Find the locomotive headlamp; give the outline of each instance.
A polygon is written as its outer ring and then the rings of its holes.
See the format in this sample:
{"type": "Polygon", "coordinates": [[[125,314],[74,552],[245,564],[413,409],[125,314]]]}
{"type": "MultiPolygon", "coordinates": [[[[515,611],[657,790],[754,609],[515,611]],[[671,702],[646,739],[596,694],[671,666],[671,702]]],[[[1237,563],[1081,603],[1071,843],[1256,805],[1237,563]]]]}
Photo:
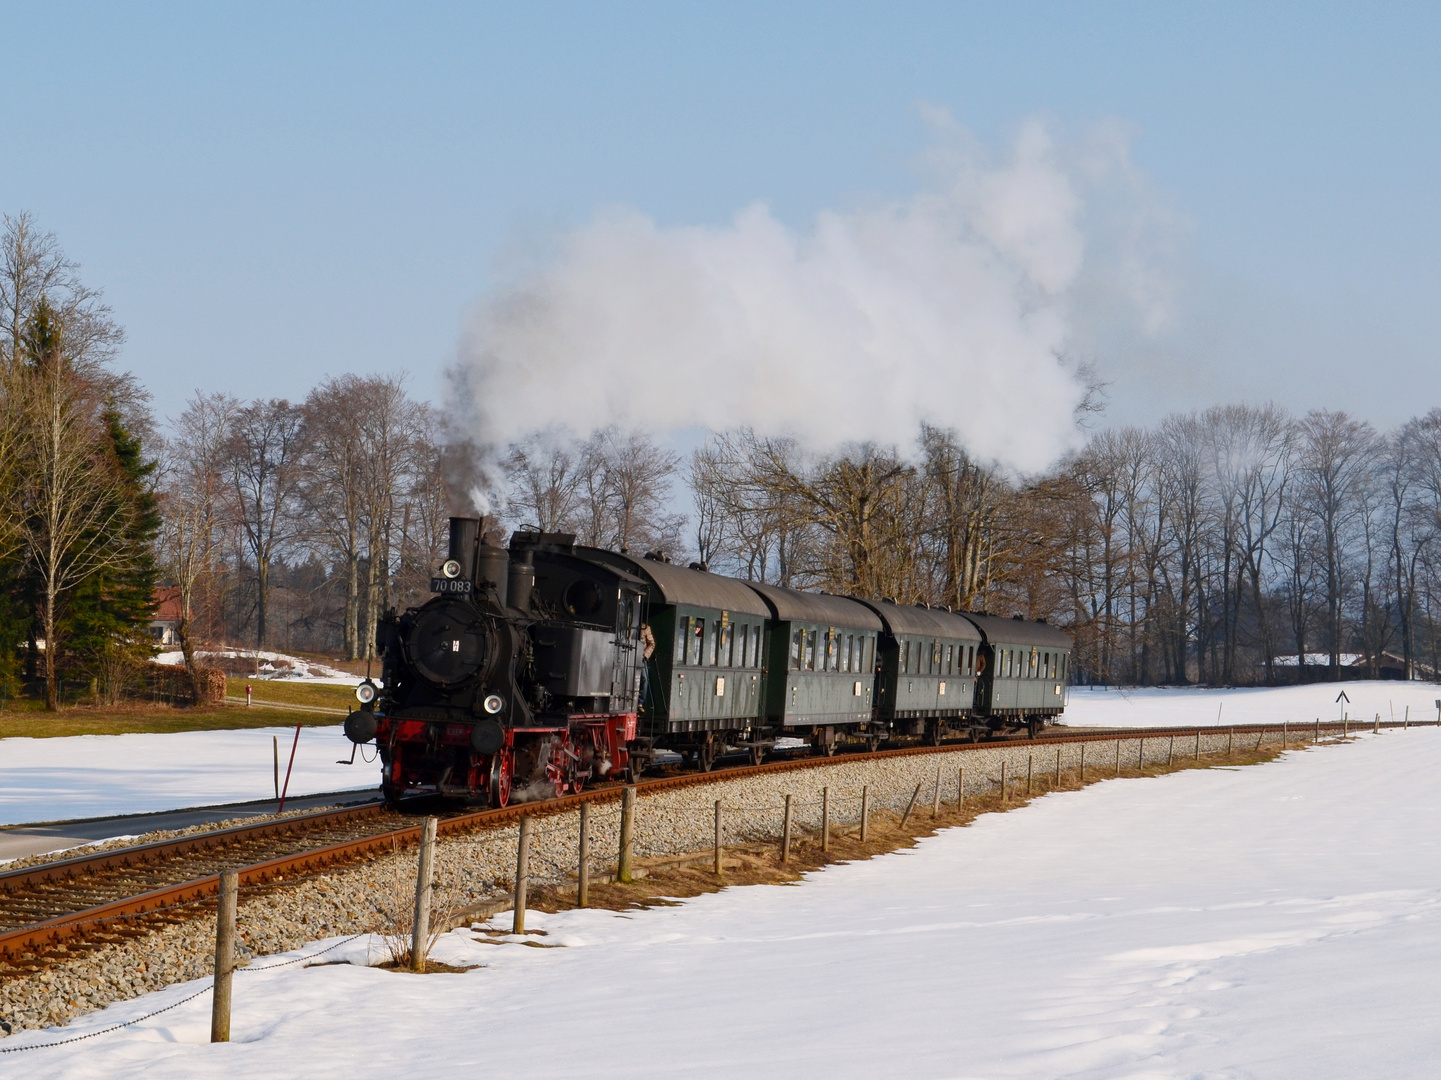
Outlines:
{"type": "Polygon", "coordinates": [[[356,687],[355,694],[358,701],[363,705],[372,703],[376,699],[377,693],[377,688],[374,683],[367,679],[356,687]]]}
{"type": "Polygon", "coordinates": [[[496,694],[491,694],[486,697],[483,702],[483,707],[486,713],[494,715],[502,710],[504,702],[501,696],[496,694]]]}
{"type": "Polygon", "coordinates": [[[458,560],[452,559],[448,559],[441,565],[441,572],[444,577],[448,579],[454,579],[459,577],[462,568],[458,560]]]}

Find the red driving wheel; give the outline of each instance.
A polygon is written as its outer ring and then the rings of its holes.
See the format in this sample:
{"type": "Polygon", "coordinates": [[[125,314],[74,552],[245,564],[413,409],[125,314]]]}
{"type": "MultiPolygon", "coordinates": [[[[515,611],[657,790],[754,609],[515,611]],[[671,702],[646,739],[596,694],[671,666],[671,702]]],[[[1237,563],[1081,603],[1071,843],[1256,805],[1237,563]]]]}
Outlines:
{"type": "Polygon", "coordinates": [[[504,808],[507,804],[511,795],[514,765],[512,753],[509,748],[502,748],[492,756],[489,781],[490,804],[492,808],[504,808]]]}

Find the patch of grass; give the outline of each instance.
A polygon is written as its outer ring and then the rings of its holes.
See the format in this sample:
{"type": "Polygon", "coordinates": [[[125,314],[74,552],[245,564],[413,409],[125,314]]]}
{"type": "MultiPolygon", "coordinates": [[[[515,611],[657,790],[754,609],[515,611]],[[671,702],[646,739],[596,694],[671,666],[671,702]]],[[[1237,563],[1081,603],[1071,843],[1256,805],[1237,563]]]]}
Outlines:
{"type": "Polygon", "coordinates": [[[243,698],[247,684],[251,687],[253,701],[260,702],[320,706],[349,710],[357,707],[353,686],[319,684],[276,680],[247,679],[240,676],[227,676],[227,696],[243,698]]]}
{"type": "Polygon", "coordinates": [[[229,706],[204,709],[183,708],[160,705],[137,705],[108,708],[73,707],[54,713],[31,709],[12,711],[8,705],[0,716],[0,738],[19,737],[43,738],[93,734],[166,733],[205,730],[222,730],[293,726],[328,726],[341,723],[342,717],[306,712],[229,706]]]}

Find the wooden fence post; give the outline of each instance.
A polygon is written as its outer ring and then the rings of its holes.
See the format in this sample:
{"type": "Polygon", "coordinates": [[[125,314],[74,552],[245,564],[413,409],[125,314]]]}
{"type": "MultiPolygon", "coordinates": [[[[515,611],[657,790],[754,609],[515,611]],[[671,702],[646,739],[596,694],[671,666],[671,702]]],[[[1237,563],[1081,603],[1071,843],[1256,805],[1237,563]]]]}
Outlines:
{"type": "Polygon", "coordinates": [[[829,789],[826,785],[822,791],[822,852],[830,852],[830,822],[829,789]]]}
{"type": "Polygon", "coordinates": [[[1000,766],[1000,802],[1004,805],[1007,801],[1006,763],[1003,759],[1000,766]]]}
{"type": "Polygon", "coordinates": [[[900,827],[904,827],[913,809],[918,798],[923,782],[917,784],[914,790],[911,798],[900,822],[900,827]]]}
{"type": "Polygon", "coordinates": [[[1119,777],[1121,769],[1121,740],[1118,738],[1116,742],[1115,765],[1115,776],[1119,777]]]}
{"type": "Polygon", "coordinates": [[[1086,744],[1083,742],[1079,744],[1079,782],[1083,787],[1085,783],[1085,775],[1084,771],[1085,765],[1085,752],[1086,744]]]}
{"type": "Polygon", "coordinates": [[[1174,734],[1169,737],[1167,766],[1168,768],[1172,766],[1174,761],[1174,734]]]}
{"type": "Polygon", "coordinates": [[[238,890],[238,871],[228,868],[220,873],[217,917],[211,1037],[211,1042],[229,1042],[230,1028],[238,890]]]}
{"type": "Polygon", "coordinates": [[[1230,728],[1228,731],[1228,739],[1226,757],[1231,759],[1233,748],[1234,728],[1230,728]]]}
{"type": "Polygon", "coordinates": [[[1195,749],[1194,760],[1199,763],[1200,753],[1200,744],[1201,736],[1198,729],[1195,739],[1195,749]]]}
{"type": "Polygon", "coordinates": [[[577,907],[584,908],[588,906],[589,833],[589,803],[582,803],[579,812],[579,843],[577,897],[577,907]]]}
{"type": "Polygon", "coordinates": [[[437,821],[436,817],[427,817],[423,824],[418,861],[414,914],[412,931],[411,970],[423,973],[429,941],[429,925],[432,894],[433,863],[437,821]]]}
{"type": "Polygon", "coordinates": [[[633,836],[636,790],[632,784],[623,789],[617,876],[618,881],[628,884],[633,881],[633,836]]]}
{"type": "Polygon", "coordinates": [[[1379,734],[1379,712],[1375,714],[1375,719],[1373,727],[1373,734],[1379,734]]]}
{"type": "Polygon", "coordinates": [[[1054,787],[1060,788],[1061,780],[1061,776],[1062,772],[1061,763],[1062,756],[1061,747],[1057,745],[1056,752],[1055,777],[1054,787]]]}
{"type": "Polygon", "coordinates": [[[868,837],[868,822],[869,810],[868,785],[863,785],[861,806],[860,839],[863,843],[867,841],[868,837]]]}
{"type": "Polygon", "coordinates": [[[784,797],[784,807],[782,831],[781,856],[780,860],[783,865],[788,862],[791,837],[791,809],[792,797],[787,793],[784,797]]]}
{"type": "Polygon", "coordinates": [[[1283,721],[1283,750],[1289,748],[1289,721],[1283,721]]]}
{"type": "Polygon", "coordinates": [[[941,766],[938,764],[936,772],[935,791],[933,805],[933,818],[938,818],[941,802],[941,793],[942,773],[941,766]]]}
{"type": "Polygon", "coordinates": [[[960,766],[958,770],[958,795],[957,804],[958,810],[964,808],[964,766],[960,766]]]}
{"type": "Polygon", "coordinates": [[[528,886],[528,871],[531,819],[527,814],[520,819],[514,894],[514,905],[513,934],[521,935],[525,934],[525,922],[528,886]]]}
{"type": "Polygon", "coordinates": [[[1141,737],[1139,740],[1138,753],[1138,771],[1144,772],[1144,746],[1145,738],[1141,737]]]}
{"type": "Polygon", "coordinates": [[[1313,737],[1313,746],[1319,744],[1320,734],[1320,722],[1318,717],[1315,723],[1315,729],[1313,737]]]}
{"type": "Polygon", "coordinates": [[[714,806],[714,872],[717,876],[721,876],[723,872],[722,861],[722,805],[720,800],[716,800],[714,806]]]}
{"type": "Polygon", "coordinates": [[[1033,755],[1028,753],[1027,771],[1026,778],[1026,793],[1028,797],[1032,794],[1032,783],[1033,755]]]}

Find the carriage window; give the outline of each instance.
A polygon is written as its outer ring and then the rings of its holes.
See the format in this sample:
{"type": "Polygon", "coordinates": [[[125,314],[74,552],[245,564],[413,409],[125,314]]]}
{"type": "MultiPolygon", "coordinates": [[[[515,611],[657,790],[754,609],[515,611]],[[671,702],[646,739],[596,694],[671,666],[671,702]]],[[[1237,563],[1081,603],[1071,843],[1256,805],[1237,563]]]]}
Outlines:
{"type": "Polygon", "coordinates": [[[900,669],[901,673],[907,673],[909,668],[909,641],[904,641],[900,643],[900,669]]]}
{"type": "Polygon", "coordinates": [[[930,672],[938,675],[941,671],[941,654],[940,645],[938,641],[933,640],[931,644],[930,672]]]}
{"type": "Polygon", "coordinates": [[[954,664],[955,646],[947,644],[946,648],[945,665],[944,670],[946,675],[950,675],[954,674],[954,664]]]}
{"type": "Polygon", "coordinates": [[[744,667],[749,667],[749,662],[750,650],[749,625],[741,625],[740,630],[738,652],[739,666],[744,667]]]}
{"type": "Polygon", "coordinates": [[[690,621],[689,617],[678,617],[677,622],[674,648],[673,653],[673,663],[679,665],[685,663],[686,651],[686,645],[688,638],[690,621]]]}
{"type": "Polygon", "coordinates": [[[966,666],[965,670],[968,675],[974,673],[975,651],[975,645],[966,646],[966,666]]]}
{"type": "Polygon", "coordinates": [[[834,672],[839,670],[839,657],[840,635],[828,630],[826,637],[826,647],[825,670],[834,672]]]}
{"type": "Polygon", "coordinates": [[[734,659],[733,652],[734,642],[733,638],[734,632],[734,624],[727,624],[722,630],[719,656],[717,662],[721,666],[734,666],[734,659]]]}
{"type": "Polygon", "coordinates": [[[696,618],[691,621],[689,660],[690,666],[700,666],[702,662],[705,620],[700,618],[696,618]]]}
{"type": "Polygon", "coordinates": [[[859,671],[859,664],[854,662],[853,654],[855,647],[855,640],[854,635],[847,635],[846,642],[841,654],[841,670],[844,672],[850,672],[854,666],[859,671]]]}
{"type": "Polygon", "coordinates": [[[813,630],[806,633],[804,637],[804,664],[805,670],[816,671],[816,649],[818,632],[813,630]]]}
{"type": "Polygon", "coordinates": [[[1038,653],[1033,649],[1030,656],[1029,667],[1029,674],[1032,679],[1037,678],[1039,673],[1038,664],[1038,653]]]}
{"type": "Polygon", "coordinates": [[[799,670],[801,667],[801,658],[803,646],[804,630],[800,629],[793,630],[791,645],[790,658],[790,666],[791,670],[799,670]]]}

